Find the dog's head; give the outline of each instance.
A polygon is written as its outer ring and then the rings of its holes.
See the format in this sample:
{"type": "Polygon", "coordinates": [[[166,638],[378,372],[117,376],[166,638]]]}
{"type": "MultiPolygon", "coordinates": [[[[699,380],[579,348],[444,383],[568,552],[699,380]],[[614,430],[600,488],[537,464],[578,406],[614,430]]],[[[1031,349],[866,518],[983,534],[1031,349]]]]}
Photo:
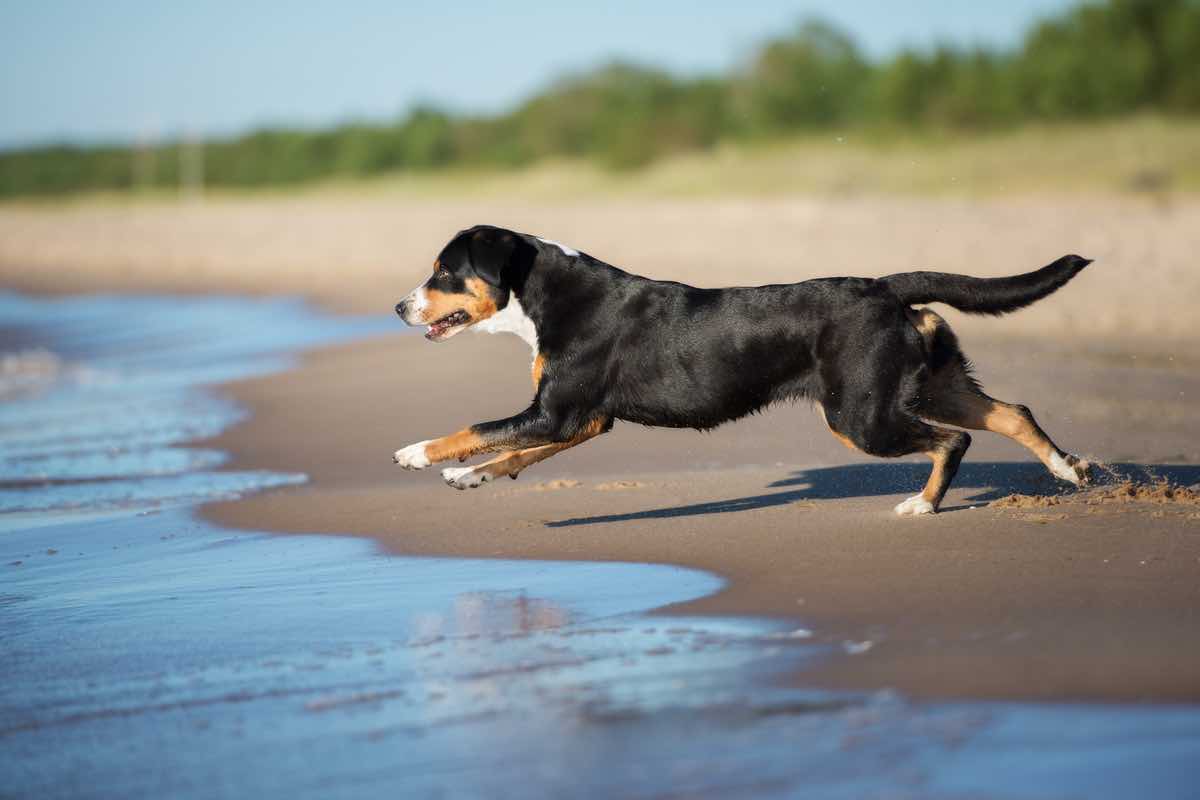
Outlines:
{"type": "Polygon", "coordinates": [[[536,255],[536,249],[521,236],[509,230],[487,226],[477,226],[459,233],[444,247],[434,263],[433,274],[396,305],[396,312],[408,325],[428,325],[425,337],[432,341],[443,341],[492,316],[507,305],[513,290],[536,255]]]}

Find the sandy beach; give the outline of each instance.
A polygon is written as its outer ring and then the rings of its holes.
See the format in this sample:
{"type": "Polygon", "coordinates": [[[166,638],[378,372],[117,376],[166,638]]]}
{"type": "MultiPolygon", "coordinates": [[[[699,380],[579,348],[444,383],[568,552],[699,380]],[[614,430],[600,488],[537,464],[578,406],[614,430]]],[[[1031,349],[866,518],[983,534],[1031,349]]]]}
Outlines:
{"type": "Polygon", "coordinates": [[[0,455],[0,798],[227,800],[1113,800],[1198,800],[1200,792],[1200,0],[1039,0],[1023,3],[823,3],[715,5],[257,4],[0,5],[0,65],[0,455]]]}
{"type": "MultiPolygon", "coordinates": [[[[461,493],[443,485],[436,469],[413,475],[389,463],[392,449],[471,421],[495,418],[527,400],[520,343],[489,337],[461,337],[443,348],[403,333],[391,339],[321,352],[290,374],[232,387],[233,395],[257,412],[254,419],[207,444],[231,451],[239,467],[303,469],[313,477],[311,486],[271,492],[207,511],[224,525],[374,536],[394,552],[481,557],[610,560],[679,564],[702,568],[730,579],[727,589],[671,613],[795,617],[825,642],[872,642],[870,650],[794,676],[802,684],[855,689],[892,687],[917,696],[1063,699],[1194,700],[1200,695],[1200,645],[1193,636],[1200,606],[1200,503],[1141,503],[1075,498],[1047,507],[991,509],[987,501],[1016,492],[1038,495],[1062,491],[1022,450],[1000,437],[978,436],[942,513],[931,519],[896,519],[890,508],[922,485],[928,465],[919,460],[885,462],[847,453],[827,432],[814,411],[788,406],[708,434],[618,425],[612,434],[528,471],[519,478],[461,493]],[[489,387],[485,394],[468,390],[478,380],[489,387]]],[[[1200,481],[1193,422],[1185,412],[1200,383],[1194,372],[1121,366],[1081,359],[1076,353],[998,346],[978,348],[985,384],[1031,405],[1064,445],[1104,459],[1150,465],[1148,472],[1188,484],[1200,481]],[[1053,387],[1063,363],[1085,400],[1109,386],[1104,402],[1083,402],[1053,387]],[[1136,435],[1122,428],[1141,418],[1136,435]]]]}
{"type": "Polygon", "coordinates": [[[450,197],[437,193],[331,190],[292,195],[233,195],[196,203],[162,200],[79,201],[58,206],[10,204],[0,207],[0,282],[11,288],[58,293],[77,291],[194,292],[304,295],[337,310],[387,314],[397,298],[426,276],[435,254],[456,231],[484,222],[549,237],[638,274],[708,286],[786,282],[833,275],[875,276],[915,269],[962,272],[984,277],[1010,275],[1035,269],[1071,251],[1096,260],[1095,265],[1072,283],[1069,293],[996,322],[947,311],[947,318],[967,339],[1025,337],[1116,348],[1162,359],[1189,356],[1198,335],[1193,299],[1200,295],[1200,276],[1191,263],[1200,246],[1200,203],[1189,193],[1158,199],[1134,195],[931,196],[927,195],[605,196],[590,198],[570,194],[534,199],[499,195],[450,197]]]}
{"type": "MultiPolygon", "coordinates": [[[[673,614],[760,615],[793,619],[824,642],[858,645],[792,678],[797,684],[836,688],[895,688],[915,696],[1074,700],[1199,700],[1200,506],[1188,497],[1146,502],[1100,492],[998,506],[989,503],[1014,492],[1036,498],[1062,491],[1021,448],[996,436],[979,434],[941,514],[931,519],[896,519],[889,509],[924,482],[923,460],[879,461],[845,451],[807,407],[783,407],[707,434],[619,425],[612,434],[529,470],[519,480],[458,493],[442,484],[435,469],[417,475],[396,469],[389,456],[399,446],[513,412],[527,403],[529,353],[517,339],[467,335],[437,346],[398,328],[397,335],[318,351],[292,372],[226,387],[253,415],[205,446],[231,452],[234,468],[307,472],[312,482],[208,508],[209,519],[238,528],[367,535],[400,554],[648,562],[699,567],[729,580],[723,592],[666,611],[673,614]]],[[[1185,199],[1165,208],[1134,199],[767,198],[499,205],[491,201],[415,201],[385,194],[354,199],[224,200],[198,205],[11,207],[0,210],[0,279],[9,286],[59,292],[117,290],[289,293],[313,297],[330,308],[383,313],[424,275],[434,254],[453,231],[482,219],[551,236],[631,270],[706,285],[772,282],[832,274],[879,275],[916,266],[994,276],[1028,270],[1072,250],[1097,259],[1097,264],[1055,297],[1005,320],[970,319],[948,312],[989,393],[1030,407],[1060,444],[1144,482],[1165,479],[1182,486],[1200,483],[1200,442],[1193,406],[1200,390],[1194,305],[1200,286],[1189,261],[1200,243],[1200,205],[1185,199]]]]}
{"type": "Polygon", "coordinates": [[[31,293],[2,293],[0,544],[0,629],[0,768],[17,796],[318,797],[401,792],[407,796],[986,797],[1190,797],[1195,778],[1200,690],[1200,437],[1193,412],[1200,384],[1193,269],[1200,205],[1179,198],[1165,207],[1126,197],[1091,200],[767,197],[507,203],[317,192],[299,196],[0,207],[0,285],[31,293]],[[806,404],[782,406],[705,434],[618,424],[611,433],[503,481],[463,493],[443,485],[437,469],[407,473],[391,462],[397,447],[520,410],[530,400],[530,352],[516,337],[465,334],[437,346],[401,324],[390,309],[423,276],[447,235],[481,218],[531,229],[638,271],[714,286],[929,267],[998,275],[1035,267],[1071,249],[1098,259],[1075,283],[1027,312],[996,320],[948,313],[990,394],[1029,405],[1056,442],[1103,465],[1099,487],[1080,493],[1059,484],[1017,444],[980,432],[938,516],[898,519],[891,508],[925,483],[926,459],[878,460],[845,450],[806,404]]]}

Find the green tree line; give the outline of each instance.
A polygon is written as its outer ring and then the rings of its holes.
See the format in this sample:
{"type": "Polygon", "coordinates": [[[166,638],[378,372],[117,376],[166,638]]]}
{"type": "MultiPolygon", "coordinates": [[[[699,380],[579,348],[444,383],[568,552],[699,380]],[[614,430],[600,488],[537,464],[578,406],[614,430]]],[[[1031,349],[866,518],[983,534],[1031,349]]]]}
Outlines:
{"type": "Polygon", "coordinates": [[[199,182],[207,186],[252,187],[460,166],[517,167],[548,157],[591,159],[611,169],[635,169],[665,154],[709,148],[722,141],[753,141],[837,128],[993,130],[1026,122],[1102,118],[1148,110],[1189,116],[1200,112],[1200,0],[1108,0],[1086,3],[1034,25],[1020,45],[1010,50],[942,46],[929,50],[905,50],[876,63],[867,59],[849,35],[821,21],[805,22],[786,35],[764,43],[745,65],[721,77],[687,78],[632,64],[617,63],[560,80],[509,112],[492,116],[455,115],[433,107],[418,107],[392,123],[350,124],[323,131],[275,129],[199,144],[175,142],[153,147],[48,147],[0,153],[0,196],[49,195],[85,190],[118,190],[199,182]]]}

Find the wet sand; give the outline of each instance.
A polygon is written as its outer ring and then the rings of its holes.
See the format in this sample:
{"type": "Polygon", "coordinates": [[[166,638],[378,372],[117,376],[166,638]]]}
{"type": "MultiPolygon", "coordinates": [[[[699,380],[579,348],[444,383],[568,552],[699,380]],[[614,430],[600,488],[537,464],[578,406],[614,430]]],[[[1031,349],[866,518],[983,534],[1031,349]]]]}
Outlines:
{"type": "MultiPolygon", "coordinates": [[[[861,713],[887,713],[876,734],[928,715],[885,697],[821,697],[772,686],[764,678],[818,650],[801,636],[777,637],[778,620],[689,620],[687,626],[661,626],[640,612],[710,594],[722,585],[715,575],[668,566],[395,557],[356,537],[284,536],[221,528],[194,518],[196,505],[307,480],[303,474],[222,469],[223,452],[179,445],[218,432],[245,413],[209,385],[285,369],[298,349],[365,337],[394,321],[386,317],[331,318],[298,301],[211,297],[32,297],[0,292],[0,629],[0,764],[5,796],[294,797],[336,784],[423,795],[494,794],[498,775],[523,796],[560,797],[565,781],[597,797],[612,797],[614,784],[648,793],[679,785],[723,786],[748,760],[736,751],[717,754],[720,738],[642,754],[656,770],[616,773],[587,754],[620,734],[612,722],[665,707],[706,716],[740,698],[743,723],[769,715],[821,714],[842,730],[861,713]],[[544,740],[570,742],[546,770],[544,740]],[[702,750],[721,766],[696,775],[690,766],[702,750]],[[459,757],[477,739],[489,743],[487,756],[459,757]],[[543,765],[531,782],[529,765],[543,765]]],[[[981,714],[999,731],[1029,711],[936,710],[929,716],[965,720],[983,742],[981,714]]],[[[1150,710],[1139,723],[1182,721],[1180,742],[1196,739],[1195,724],[1150,710]]],[[[790,759],[772,766],[777,780],[793,783],[806,771],[790,759]]],[[[908,739],[914,753],[944,753],[936,735],[908,739]]]]}
{"type": "Polygon", "coordinates": [[[0,654],[0,764],[6,797],[286,798],[344,796],[579,798],[644,797],[799,797],[1044,798],[1050,785],[1058,796],[1123,799],[1143,791],[1156,798],[1192,798],[1200,724],[1194,707],[910,702],[892,692],[840,693],[772,686],[770,678],[819,654],[821,648],[780,623],[760,620],[649,620],[639,609],[713,590],[715,577],[687,570],[645,565],[392,557],[355,537],[277,536],[213,528],[182,508],[156,514],[9,533],[0,539],[0,559],[21,558],[21,567],[1,566],[7,580],[0,601],[6,646],[0,654]]]}
{"type": "MultiPolygon", "coordinates": [[[[396,553],[670,563],[704,568],[730,580],[726,589],[671,613],[787,616],[847,653],[794,677],[805,686],[894,688],[923,697],[1181,700],[1200,699],[1200,521],[1187,503],[1074,502],[1048,509],[988,508],[987,502],[1015,492],[1038,495],[1061,490],[1024,450],[991,434],[979,434],[943,513],[934,519],[895,519],[890,506],[919,489],[928,468],[923,461],[883,462],[845,451],[806,407],[784,407],[708,434],[619,426],[612,434],[532,468],[518,480],[459,494],[441,483],[436,470],[406,474],[389,460],[395,448],[521,409],[529,399],[529,352],[515,339],[464,335],[440,347],[410,335],[319,351],[294,372],[229,387],[253,416],[206,446],[233,453],[232,467],[305,472],[313,482],[209,509],[211,519],[241,528],[370,535],[396,553]]],[[[875,275],[921,267],[988,275],[1013,274],[1074,250],[1098,262],[1055,297],[1000,321],[947,313],[993,395],[1029,405],[1061,446],[1104,462],[1141,464],[1182,484],[1200,482],[1200,434],[1193,409],[1200,383],[1194,254],[1200,247],[1200,205],[1186,197],[1167,207],[1121,198],[1018,199],[810,198],[580,201],[549,203],[313,195],[294,198],[224,200],[194,206],[146,203],[0,209],[0,277],[7,285],[55,291],[122,289],[306,294],[336,308],[384,312],[420,278],[445,238],[464,225],[485,220],[545,234],[637,272],[709,285],[770,282],[833,274],[875,275]]]]}
{"type": "MultiPolygon", "coordinates": [[[[442,484],[436,469],[411,474],[392,465],[389,454],[399,446],[519,409],[528,400],[527,353],[515,338],[463,335],[442,346],[404,333],[389,339],[320,351],[291,373],[230,387],[255,415],[209,445],[230,451],[239,467],[303,470],[313,482],[208,509],[208,516],[226,526],[373,536],[394,553],[668,563],[705,569],[730,580],[723,592],[667,610],[672,614],[788,616],[814,631],[816,642],[855,644],[792,679],[799,685],[856,689],[890,687],[918,697],[1196,701],[1200,696],[1200,506],[1188,502],[1140,503],[1083,495],[1047,508],[988,508],[988,502],[1010,494],[1051,495],[1063,490],[1022,448],[991,434],[979,434],[941,514],[933,518],[897,519],[890,507],[921,487],[929,466],[921,460],[883,461],[846,452],[806,407],[783,407],[707,434],[618,425],[613,433],[528,470],[518,479],[460,493],[442,484]]],[[[1060,445],[1103,461],[1151,465],[1131,469],[1143,479],[1153,474],[1184,484],[1200,483],[1200,443],[1191,409],[1200,387],[1195,370],[1145,365],[1087,351],[967,342],[985,385],[998,396],[1028,403],[1060,445]]]]}

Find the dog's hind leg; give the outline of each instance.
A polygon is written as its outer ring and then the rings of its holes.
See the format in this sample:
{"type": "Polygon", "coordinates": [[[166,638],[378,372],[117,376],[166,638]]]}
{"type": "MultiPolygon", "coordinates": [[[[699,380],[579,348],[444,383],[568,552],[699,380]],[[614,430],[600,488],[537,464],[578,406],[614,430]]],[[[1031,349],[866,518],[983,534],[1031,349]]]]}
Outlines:
{"type": "MultiPolygon", "coordinates": [[[[823,371],[824,389],[818,400],[827,425],[838,439],[845,444],[870,455],[889,458],[923,452],[934,466],[922,492],[895,506],[895,513],[903,515],[931,514],[937,511],[971,442],[968,433],[933,426],[914,413],[913,406],[928,375],[927,357],[918,338],[898,327],[885,327],[874,339],[870,350],[855,355],[850,363],[834,362],[823,371]]],[[[843,351],[833,358],[845,358],[843,351]]]]}
{"type": "Polygon", "coordinates": [[[880,433],[864,435],[857,431],[847,434],[830,425],[831,429],[840,440],[866,453],[883,457],[897,457],[920,451],[932,460],[933,466],[930,476],[922,491],[897,505],[894,510],[899,515],[918,515],[936,513],[958,470],[961,460],[972,442],[968,433],[929,425],[903,412],[897,411],[893,419],[879,428],[880,433]]]}
{"type": "Polygon", "coordinates": [[[936,513],[959,467],[961,461],[972,440],[968,433],[930,426],[930,446],[923,451],[933,462],[933,467],[929,478],[922,492],[909,498],[896,506],[894,510],[898,515],[916,515],[936,513]]]}
{"type": "Polygon", "coordinates": [[[918,410],[921,415],[933,420],[971,429],[986,430],[1004,435],[1030,450],[1056,477],[1078,486],[1089,482],[1091,465],[1079,456],[1068,453],[1057,446],[1037,423],[1030,410],[1025,406],[1006,403],[992,398],[980,391],[933,397],[918,410]]]}
{"type": "Polygon", "coordinates": [[[863,409],[841,410],[834,415],[823,408],[827,423],[835,436],[845,444],[868,454],[883,457],[896,457],[921,452],[930,458],[934,467],[922,492],[898,504],[894,510],[899,515],[916,515],[936,513],[972,440],[968,433],[932,426],[897,407],[880,417],[863,409]]]}
{"type": "Polygon", "coordinates": [[[447,484],[456,489],[473,488],[506,475],[514,480],[523,469],[568,449],[574,447],[611,429],[611,420],[604,418],[597,418],[569,441],[549,444],[507,452],[482,464],[473,467],[449,468],[442,470],[442,476],[447,484]]]}
{"type": "Polygon", "coordinates": [[[918,395],[915,410],[922,418],[969,429],[986,430],[1004,435],[1030,450],[1056,477],[1076,485],[1088,483],[1091,465],[1085,460],[1060,449],[1038,424],[1026,406],[1002,402],[985,394],[970,373],[968,363],[959,348],[955,335],[938,315],[924,309],[911,314],[920,315],[920,322],[914,324],[925,338],[930,351],[931,374],[918,395]]]}

